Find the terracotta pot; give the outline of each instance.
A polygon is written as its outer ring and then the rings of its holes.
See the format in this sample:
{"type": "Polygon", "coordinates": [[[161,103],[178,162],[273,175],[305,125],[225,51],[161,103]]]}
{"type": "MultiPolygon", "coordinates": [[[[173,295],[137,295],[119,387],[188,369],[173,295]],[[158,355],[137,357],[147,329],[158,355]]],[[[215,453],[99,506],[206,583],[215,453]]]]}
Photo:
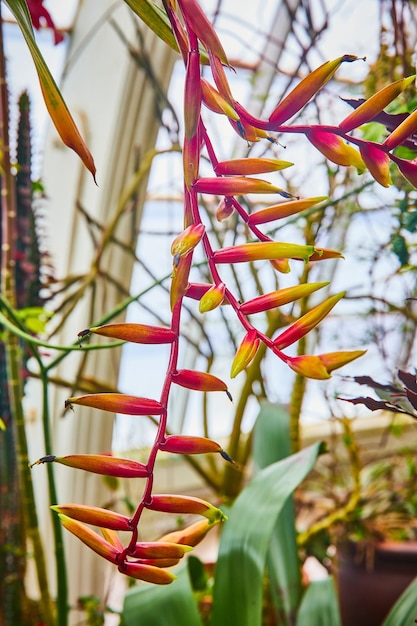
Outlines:
{"type": "Polygon", "coordinates": [[[417,542],[409,542],[355,543],[351,542],[338,547],[338,567],[337,580],[343,626],[381,626],[389,611],[406,588],[417,575],[417,542]]]}

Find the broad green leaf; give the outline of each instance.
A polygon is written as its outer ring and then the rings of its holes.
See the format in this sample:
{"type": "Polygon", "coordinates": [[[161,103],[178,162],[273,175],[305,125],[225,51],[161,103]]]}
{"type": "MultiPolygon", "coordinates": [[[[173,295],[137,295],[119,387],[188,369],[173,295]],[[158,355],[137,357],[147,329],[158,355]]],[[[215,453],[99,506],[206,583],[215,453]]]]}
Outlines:
{"type": "Polygon", "coordinates": [[[333,578],[331,577],[323,580],[312,581],[308,586],[302,600],[297,618],[296,626],[341,626],[341,621],[338,600],[333,578]]]}
{"type": "MultiPolygon", "coordinates": [[[[297,610],[301,595],[301,578],[296,538],[294,500],[290,495],[276,521],[268,552],[268,571],[270,583],[270,590],[276,613],[281,619],[282,626],[293,624],[293,618],[297,610]]],[[[263,403],[254,428],[253,458],[256,471],[289,456],[291,452],[291,445],[289,433],[289,414],[282,405],[263,403]]]]}
{"type": "Polygon", "coordinates": [[[78,154],[84,164],[91,173],[95,181],[96,170],[93,158],[84,141],[51,74],[47,65],[36,43],[34,35],[30,15],[25,0],[4,0],[14,16],[21,30],[35,65],[46,107],[59,135],[64,143],[78,154]]]}
{"type": "Polygon", "coordinates": [[[178,46],[169,23],[169,21],[164,11],[154,3],[149,0],[124,0],[125,2],[136,15],[160,38],[171,48],[178,52],[178,46]]]}
{"type": "Polygon", "coordinates": [[[123,624],[127,626],[176,626],[202,626],[202,624],[190,584],[187,568],[182,566],[176,573],[179,577],[168,586],[150,586],[143,584],[137,586],[128,591],[125,597],[122,614],[123,624]]]}
{"type": "Polygon", "coordinates": [[[406,626],[414,624],[417,617],[417,576],[401,596],[389,613],[382,626],[399,626],[401,625],[406,626]]]}
{"type": "Polygon", "coordinates": [[[221,537],[214,585],[212,626],[261,626],[263,581],[270,543],[277,519],[290,495],[313,467],[321,448],[320,442],[296,454],[271,465],[260,471],[241,493],[230,510],[229,519],[224,526],[221,537]]]}

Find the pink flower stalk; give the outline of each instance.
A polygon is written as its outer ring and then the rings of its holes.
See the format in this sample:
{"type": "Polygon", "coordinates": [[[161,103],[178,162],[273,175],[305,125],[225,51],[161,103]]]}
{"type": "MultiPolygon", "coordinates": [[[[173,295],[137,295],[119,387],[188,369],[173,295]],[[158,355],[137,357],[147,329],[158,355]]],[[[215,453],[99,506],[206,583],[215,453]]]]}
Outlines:
{"type": "Polygon", "coordinates": [[[313,198],[285,201],[280,203],[258,211],[248,216],[248,225],[251,226],[269,222],[275,220],[284,218],[293,215],[310,208],[323,201],[328,199],[327,195],[313,198]]]}
{"type": "Polygon", "coordinates": [[[163,406],[156,400],[119,393],[108,392],[108,393],[91,394],[69,398],[65,403],[65,408],[71,408],[73,404],[91,407],[111,412],[132,415],[161,415],[165,410],[163,406]]]}
{"type": "Polygon", "coordinates": [[[75,454],[62,457],[51,455],[41,458],[30,466],[50,462],[54,462],[74,468],[98,474],[120,478],[146,478],[150,476],[149,471],[145,465],[136,461],[132,460],[115,457],[111,455],[81,454],[75,454]]]}
{"type": "Polygon", "coordinates": [[[260,344],[260,340],[257,332],[254,328],[247,332],[238,348],[232,363],[230,377],[234,378],[250,364],[256,354],[260,344]]]}
{"type": "Polygon", "coordinates": [[[64,505],[52,505],[51,509],[69,518],[85,523],[113,530],[126,531],[131,531],[132,528],[128,517],[110,510],[97,507],[78,504],[66,504],[64,505]]]}
{"type": "Polygon", "coordinates": [[[344,55],[332,61],[327,61],[304,78],[300,82],[277,106],[269,117],[270,128],[276,128],[284,123],[291,117],[301,110],[318,91],[331,79],[335,72],[343,62],[353,62],[359,58],[353,55],[344,55]]]}
{"type": "Polygon", "coordinates": [[[355,351],[344,351],[324,354],[316,356],[304,355],[293,357],[287,357],[286,364],[297,373],[308,378],[323,380],[330,378],[333,370],[337,369],[362,356],[366,353],[366,350],[359,350],[355,351]]]}
{"type": "Polygon", "coordinates": [[[195,248],[201,240],[205,232],[205,227],[202,223],[190,225],[175,238],[171,246],[171,253],[174,257],[179,256],[185,256],[195,248]]]}
{"type": "Polygon", "coordinates": [[[324,319],[337,303],[345,294],[344,291],[329,298],[309,311],[283,332],[273,341],[274,345],[277,349],[282,350],[289,346],[303,337],[307,334],[314,328],[324,319]]]}
{"type": "Polygon", "coordinates": [[[162,344],[171,343],[177,339],[176,334],[169,328],[133,323],[117,323],[113,324],[109,324],[97,327],[93,327],[89,329],[90,333],[112,338],[140,344],[162,344]]]}
{"type": "Polygon", "coordinates": [[[188,496],[165,494],[153,494],[150,502],[145,503],[146,508],[155,511],[178,514],[190,514],[201,515],[205,517],[212,523],[219,521],[224,521],[226,518],[223,512],[208,502],[196,497],[188,496]]]}
{"type": "Polygon", "coordinates": [[[308,283],[286,288],[256,297],[240,305],[240,310],[243,314],[248,315],[266,311],[289,303],[309,295],[317,290],[329,285],[329,282],[320,282],[316,283],[308,283]]]}
{"type": "Polygon", "coordinates": [[[362,173],[367,169],[358,151],[347,143],[338,135],[329,131],[323,130],[318,127],[312,127],[307,131],[306,135],[310,142],[328,159],[338,165],[345,166],[353,166],[357,169],[358,173],[362,173]]]}
{"type": "Polygon", "coordinates": [[[206,372],[195,371],[195,370],[182,369],[172,373],[171,378],[174,383],[187,388],[206,392],[215,391],[223,391],[228,393],[227,385],[219,378],[206,372]]]}
{"type": "Polygon", "coordinates": [[[383,88],[369,98],[358,107],[338,125],[344,132],[348,132],[370,121],[389,104],[415,80],[415,76],[411,76],[396,81],[383,88]]]}
{"type": "Polygon", "coordinates": [[[200,300],[199,307],[200,313],[205,313],[214,309],[221,305],[223,303],[225,296],[225,287],[224,283],[219,283],[221,284],[211,286],[211,288],[203,294],[200,300]]]}
{"type": "Polygon", "coordinates": [[[228,161],[224,161],[217,163],[214,168],[217,175],[247,175],[265,173],[277,171],[290,167],[295,164],[291,162],[276,159],[260,158],[245,158],[243,159],[236,159],[228,161]]]}
{"type": "Polygon", "coordinates": [[[360,152],[364,162],[374,179],[380,184],[385,187],[389,187],[392,183],[390,172],[390,160],[389,156],[379,145],[372,142],[365,142],[360,147],[360,152]]]}

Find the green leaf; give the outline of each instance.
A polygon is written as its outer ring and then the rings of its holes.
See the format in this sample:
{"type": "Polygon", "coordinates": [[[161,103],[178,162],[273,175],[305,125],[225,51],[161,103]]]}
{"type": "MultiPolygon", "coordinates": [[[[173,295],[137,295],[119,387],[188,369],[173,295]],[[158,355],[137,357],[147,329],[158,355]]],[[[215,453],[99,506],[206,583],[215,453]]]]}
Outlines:
{"type": "Polygon", "coordinates": [[[230,510],[229,519],[222,531],[214,585],[212,626],[260,626],[262,610],[263,581],[269,547],[277,519],[290,495],[313,467],[322,446],[317,443],[260,471],[241,493],[230,510]]]}
{"type": "MultiPolygon", "coordinates": [[[[323,580],[312,581],[308,586],[302,600],[297,619],[296,626],[341,626],[341,622],[338,599],[333,579],[334,578],[330,577],[323,580]]],[[[397,625],[401,622],[397,622],[397,625]]]]}
{"type": "Polygon", "coordinates": [[[417,616],[417,576],[401,596],[389,613],[382,626],[394,626],[414,624],[417,616]]]}
{"type": "Polygon", "coordinates": [[[144,626],[202,626],[202,624],[194,598],[189,579],[187,568],[183,566],[175,572],[179,577],[168,586],[156,586],[138,585],[128,591],[125,597],[122,615],[123,625],[128,626],[136,626],[140,624],[144,626]]]}
{"type": "Polygon", "coordinates": [[[171,48],[178,52],[178,46],[167,17],[164,11],[159,7],[149,0],[124,0],[125,2],[138,17],[160,38],[171,48]]]}
{"type": "MultiPolygon", "coordinates": [[[[280,616],[282,626],[293,624],[293,617],[296,613],[301,595],[301,575],[296,538],[294,499],[290,496],[279,515],[273,531],[269,548],[267,561],[271,595],[275,608],[276,615],[280,616]]],[[[256,471],[289,456],[291,452],[291,443],[289,433],[290,417],[283,405],[263,403],[254,428],[253,458],[256,471]]]]}
{"type": "Polygon", "coordinates": [[[45,103],[51,118],[63,142],[76,152],[95,179],[96,170],[93,158],[82,137],[51,74],[47,65],[38,47],[35,39],[30,15],[25,0],[5,0],[6,4],[14,16],[21,30],[35,65],[45,103]]]}

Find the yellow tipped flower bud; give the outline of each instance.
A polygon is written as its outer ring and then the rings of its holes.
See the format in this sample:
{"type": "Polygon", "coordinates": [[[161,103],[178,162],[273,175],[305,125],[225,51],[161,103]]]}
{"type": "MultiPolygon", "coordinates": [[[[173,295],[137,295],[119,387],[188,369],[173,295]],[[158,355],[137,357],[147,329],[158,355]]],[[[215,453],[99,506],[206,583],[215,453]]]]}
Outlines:
{"type": "Polygon", "coordinates": [[[169,533],[161,537],[160,541],[166,541],[191,546],[193,547],[197,545],[204,539],[207,534],[220,520],[217,520],[211,523],[206,520],[200,520],[183,529],[169,533]]]}
{"type": "Polygon", "coordinates": [[[294,357],[289,357],[286,364],[297,373],[308,378],[322,380],[330,378],[330,374],[333,370],[337,369],[362,356],[367,351],[361,350],[349,351],[329,353],[316,356],[305,355],[294,357]]]}
{"type": "Polygon", "coordinates": [[[195,248],[201,240],[205,232],[205,226],[201,223],[193,224],[189,226],[176,237],[172,243],[171,248],[171,254],[174,256],[185,256],[195,248]]]}
{"type": "Polygon", "coordinates": [[[103,336],[119,339],[134,343],[145,344],[158,344],[171,343],[176,340],[176,336],[172,329],[142,324],[128,323],[114,323],[96,327],[89,328],[89,332],[103,336]]]}
{"type": "Polygon", "coordinates": [[[254,357],[258,349],[260,342],[256,330],[253,329],[248,331],[238,348],[232,363],[230,377],[233,378],[235,377],[248,366],[254,357]]]}
{"type": "Polygon", "coordinates": [[[151,565],[141,563],[127,562],[120,566],[119,569],[122,573],[136,579],[155,584],[169,584],[175,580],[176,576],[171,572],[161,568],[151,565]]]}
{"type": "Polygon", "coordinates": [[[215,263],[233,263],[248,262],[260,260],[268,260],[284,258],[303,259],[301,260],[308,261],[315,251],[314,246],[294,244],[278,242],[256,242],[227,247],[214,252],[213,258],[215,263]]]}
{"type": "Polygon", "coordinates": [[[145,465],[136,461],[115,457],[111,455],[78,454],[61,457],[50,455],[41,458],[30,466],[51,462],[56,462],[73,468],[80,469],[94,473],[121,478],[128,478],[149,477],[149,471],[145,465]]]}
{"type": "Polygon", "coordinates": [[[190,514],[201,515],[205,517],[212,523],[226,519],[223,512],[209,503],[197,497],[166,494],[160,494],[156,495],[152,495],[150,502],[145,504],[146,508],[156,511],[178,514],[190,514]]]}
{"type": "Polygon", "coordinates": [[[65,408],[72,408],[73,404],[91,407],[111,412],[132,415],[161,415],[165,410],[163,406],[156,400],[117,393],[109,392],[107,393],[91,394],[69,398],[65,403],[65,408]]]}
{"type": "Polygon", "coordinates": [[[51,509],[72,519],[85,523],[90,524],[109,529],[116,530],[130,531],[132,530],[129,519],[128,517],[110,510],[92,506],[77,504],[68,504],[64,505],[57,505],[51,506],[51,509]]]}
{"type": "Polygon", "coordinates": [[[205,313],[214,309],[221,305],[224,299],[225,295],[225,285],[221,283],[217,285],[214,285],[201,297],[199,305],[199,309],[200,313],[205,313]]]}
{"type": "Polygon", "coordinates": [[[132,555],[134,557],[142,559],[180,559],[193,548],[187,545],[181,545],[175,542],[159,541],[154,542],[142,542],[136,543],[134,551],[132,555]]]}
{"type": "Polygon", "coordinates": [[[223,391],[227,393],[230,398],[227,386],[220,378],[206,372],[184,369],[182,369],[172,374],[172,381],[177,384],[186,388],[205,392],[218,391],[223,391]]]}
{"type": "Polygon", "coordinates": [[[293,215],[310,208],[316,204],[329,199],[325,196],[290,201],[271,206],[265,209],[260,210],[250,215],[248,219],[248,224],[251,226],[269,222],[277,219],[281,219],[293,215]]]}
{"type": "Polygon", "coordinates": [[[239,116],[234,109],[229,103],[213,86],[204,79],[201,79],[202,101],[207,108],[216,113],[226,115],[227,117],[236,121],[239,120],[239,116]]]}
{"type": "Polygon", "coordinates": [[[277,171],[287,168],[293,165],[291,162],[274,159],[262,158],[245,158],[243,159],[234,159],[232,160],[220,162],[214,167],[216,174],[221,175],[247,175],[265,173],[277,171]]]}
{"type": "Polygon", "coordinates": [[[306,135],[310,142],[328,159],[338,165],[345,166],[354,166],[360,174],[367,170],[359,152],[354,148],[348,144],[339,136],[329,131],[322,130],[318,127],[309,129],[306,135]]]}
{"type": "Polygon", "coordinates": [[[240,306],[240,311],[246,315],[258,313],[287,304],[296,300],[307,296],[319,289],[323,288],[329,284],[328,282],[321,282],[317,283],[312,283],[302,284],[286,288],[256,297],[251,300],[244,303],[240,306]]]}
{"type": "Polygon", "coordinates": [[[195,181],[193,187],[196,192],[217,195],[231,196],[242,195],[253,193],[257,194],[270,193],[277,193],[288,197],[288,193],[282,189],[275,186],[268,181],[261,179],[242,176],[231,176],[229,177],[207,178],[200,178],[195,181]]]}
{"type": "Polygon", "coordinates": [[[380,145],[369,142],[360,146],[360,152],[364,162],[374,179],[384,187],[389,187],[392,183],[390,172],[390,159],[387,153],[378,146],[380,145]]]}
{"type": "Polygon", "coordinates": [[[382,145],[385,150],[390,151],[400,145],[404,141],[411,135],[417,131],[417,109],[412,113],[400,124],[397,127],[389,136],[382,145]]]}
{"type": "Polygon", "coordinates": [[[120,553],[119,550],[113,545],[107,541],[94,531],[80,522],[63,514],[58,514],[62,524],[66,529],[77,537],[86,545],[98,554],[107,560],[115,564],[120,553]]]}

